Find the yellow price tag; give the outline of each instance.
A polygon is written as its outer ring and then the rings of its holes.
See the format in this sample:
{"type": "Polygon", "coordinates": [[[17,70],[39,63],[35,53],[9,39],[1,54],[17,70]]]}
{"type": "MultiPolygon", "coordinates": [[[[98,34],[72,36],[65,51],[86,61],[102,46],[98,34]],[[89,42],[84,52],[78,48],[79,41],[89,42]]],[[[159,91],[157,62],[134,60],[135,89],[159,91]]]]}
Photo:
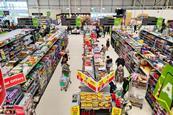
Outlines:
{"type": "Polygon", "coordinates": [[[71,109],[71,115],[80,115],[80,110],[79,106],[73,106],[71,109]]]}
{"type": "Polygon", "coordinates": [[[112,110],[112,114],[110,115],[121,115],[122,109],[115,107],[113,107],[112,110]]]}

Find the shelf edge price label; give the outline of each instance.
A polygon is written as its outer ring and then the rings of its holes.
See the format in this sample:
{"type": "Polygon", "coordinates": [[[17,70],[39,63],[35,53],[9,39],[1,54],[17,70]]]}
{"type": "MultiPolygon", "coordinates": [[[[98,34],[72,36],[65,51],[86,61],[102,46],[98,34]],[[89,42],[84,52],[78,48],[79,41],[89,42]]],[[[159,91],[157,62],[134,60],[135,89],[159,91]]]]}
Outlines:
{"type": "Polygon", "coordinates": [[[115,107],[113,107],[112,110],[112,114],[110,115],[121,115],[122,111],[122,109],[115,107]]]}
{"type": "Polygon", "coordinates": [[[80,110],[79,106],[73,106],[71,109],[71,115],[80,115],[80,110]]]}

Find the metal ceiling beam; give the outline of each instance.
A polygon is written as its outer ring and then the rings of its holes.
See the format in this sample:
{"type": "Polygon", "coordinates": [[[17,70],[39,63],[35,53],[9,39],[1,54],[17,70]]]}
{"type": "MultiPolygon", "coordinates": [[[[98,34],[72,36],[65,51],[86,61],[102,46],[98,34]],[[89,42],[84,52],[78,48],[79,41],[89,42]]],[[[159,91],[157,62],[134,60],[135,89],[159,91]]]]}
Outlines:
{"type": "Polygon", "coordinates": [[[60,7],[60,0],[58,0],[59,4],[59,9],[60,7]]]}
{"type": "Polygon", "coordinates": [[[169,5],[170,0],[165,0],[164,6],[165,5],[167,8],[169,5]]]}
{"type": "Polygon", "coordinates": [[[132,6],[135,6],[135,0],[132,0],[132,6]]]}
{"type": "Polygon", "coordinates": [[[111,12],[113,12],[113,0],[111,0],[111,5],[112,3],[111,8],[111,12]]]}

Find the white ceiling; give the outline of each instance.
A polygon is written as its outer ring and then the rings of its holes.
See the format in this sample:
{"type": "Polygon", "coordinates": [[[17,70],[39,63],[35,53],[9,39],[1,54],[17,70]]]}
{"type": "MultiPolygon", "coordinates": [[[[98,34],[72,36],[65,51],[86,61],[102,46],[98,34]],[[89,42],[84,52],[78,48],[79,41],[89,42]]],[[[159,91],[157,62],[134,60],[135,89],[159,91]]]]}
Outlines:
{"type": "MultiPolygon", "coordinates": [[[[90,12],[92,7],[93,9],[94,7],[94,11],[100,11],[103,7],[104,11],[102,12],[115,12],[113,11],[117,8],[122,8],[120,7],[127,8],[136,8],[134,7],[143,8],[152,8],[153,6],[156,7],[162,7],[168,5],[165,3],[167,2],[169,3],[168,6],[173,6],[173,0],[6,0],[7,1],[28,1],[28,4],[29,8],[34,8],[39,7],[42,9],[60,9],[63,11],[61,12],[66,12],[66,11],[69,6],[69,1],[70,1],[71,8],[72,12],[77,11],[78,11],[80,7],[80,13],[81,12],[90,12]]],[[[0,1],[4,1],[2,0],[0,0],[0,1]]]]}

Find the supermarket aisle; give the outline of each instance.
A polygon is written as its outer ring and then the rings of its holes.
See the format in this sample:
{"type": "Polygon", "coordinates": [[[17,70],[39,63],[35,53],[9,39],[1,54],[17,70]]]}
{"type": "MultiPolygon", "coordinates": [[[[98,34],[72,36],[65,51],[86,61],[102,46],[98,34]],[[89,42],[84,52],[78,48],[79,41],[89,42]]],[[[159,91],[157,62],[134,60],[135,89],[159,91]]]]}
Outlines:
{"type": "MultiPolygon", "coordinates": [[[[130,115],[139,115],[137,114],[146,115],[151,115],[152,111],[150,107],[149,106],[149,105],[146,101],[145,99],[144,104],[142,109],[136,107],[132,107],[134,108],[128,112],[129,114],[130,115]]],[[[115,52],[113,48],[110,46],[109,50],[106,52],[106,56],[109,55],[113,60],[113,64],[114,64],[113,66],[116,70],[116,67],[115,62],[118,57],[118,56],[115,52]]],[[[103,38],[99,39],[100,43],[100,46],[102,44],[106,45],[106,40],[108,38],[110,37],[108,36],[107,35],[105,40],[105,38],[103,38]]],[[[129,76],[129,73],[127,69],[125,67],[124,69],[125,77],[129,76]]],[[[118,83],[118,88],[120,86],[121,87],[120,83],[119,85],[118,83]]]]}
{"type": "Polygon", "coordinates": [[[70,52],[70,61],[69,61],[71,72],[72,70],[71,77],[72,83],[68,89],[68,92],[60,91],[59,81],[61,74],[61,68],[60,63],[57,67],[47,88],[41,100],[36,109],[36,114],[39,115],[70,115],[70,110],[71,106],[72,96],[73,94],[79,92],[79,88],[80,83],[76,78],[76,72],[77,70],[82,68],[82,61],[81,57],[83,52],[82,45],[83,40],[82,37],[84,36],[80,35],[69,35],[69,43],[68,48],[70,52]]]}
{"type": "MultiPolygon", "coordinates": [[[[70,109],[72,105],[71,103],[73,94],[79,92],[79,88],[78,88],[80,84],[79,80],[76,79],[76,72],[77,70],[82,68],[82,61],[81,56],[83,52],[82,45],[83,40],[82,39],[83,36],[81,35],[70,35],[69,38],[69,44],[68,48],[70,51],[70,60],[69,62],[72,73],[71,75],[72,83],[68,89],[68,91],[66,92],[62,92],[60,91],[59,80],[61,73],[61,67],[62,66],[58,65],[52,78],[36,110],[37,115],[70,115],[70,109]]],[[[136,115],[140,114],[145,115],[150,115],[151,111],[151,110],[146,101],[142,110],[138,108],[134,107],[133,108],[130,112],[129,110],[129,115],[136,115]]],[[[106,56],[109,55],[113,60],[114,68],[116,68],[115,63],[115,61],[118,57],[118,55],[117,55],[112,47],[110,47],[108,53],[107,51],[106,56]]],[[[106,39],[102,38],[99,39],[100,43],[98,44],[104,44],[106,43],[106,39]]],[[[129,74],[126,68],[125,69],[125,76],[128,76],[129,74]]]]}

